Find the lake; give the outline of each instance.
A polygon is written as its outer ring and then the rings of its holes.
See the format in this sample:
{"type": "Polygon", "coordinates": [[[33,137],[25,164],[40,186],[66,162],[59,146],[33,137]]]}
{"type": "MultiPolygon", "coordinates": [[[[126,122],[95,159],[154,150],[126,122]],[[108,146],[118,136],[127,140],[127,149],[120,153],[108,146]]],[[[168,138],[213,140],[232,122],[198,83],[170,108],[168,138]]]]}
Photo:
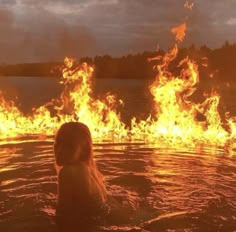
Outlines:
{"type": "MultiPolygon", "coordinates": [[[[118,218],[112,222],[108,222],[101,226],[99,231],[121,231],[186,232],[200,232],[204,231],[215,232],[231,232],[236,231],[236,152],[235,148],[204,145],[195,148],[191,147],[179,148],[161,147],[154,144],[141,142],[133,143],[94,142],[94,156],[99,169],[104,176],[108,192],[122,205],[130,209],[125,216],[128,220],[124,222],[118,218]]],[[[8,141],[1,140],[0,148],[0,231],[26,232],[56,231],[55,221],[55,211],[57,195],[57,178],[54,166],[53,145],[53,138],[41,140],[30,137],[26,137],[21,139],[8,141]]],[[[0,77],[0,89],[7,92],[7,97],[12,98],[17,97],[16,102],[20,103],[20,109],[28,113],[33,106],[38,106],[61,94],[62,87],[56,78],[0,77]]],[[[94,94],[97,98],[108,91],[122,98],[126,105],[121,109],[122,119],[129,124],[129,119],[133,116],[144,118],[148,115],[152,106],[152,99],[149,92],[147,81],[131,80],[97,80],[94,84],[94,94]]],[[[234,114],[236,107],[235,95],[226,95],[222,97],[227,109],[231,109],[234,114]]]]}

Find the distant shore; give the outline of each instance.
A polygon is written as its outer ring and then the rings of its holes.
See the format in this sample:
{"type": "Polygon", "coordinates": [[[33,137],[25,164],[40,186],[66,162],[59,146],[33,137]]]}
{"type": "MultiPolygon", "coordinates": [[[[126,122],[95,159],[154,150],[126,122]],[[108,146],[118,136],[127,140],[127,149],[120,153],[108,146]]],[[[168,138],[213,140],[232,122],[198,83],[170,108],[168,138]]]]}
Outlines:
{"type": "MultiPolygon", "coordinates": [[[[76,63],[81,63],[86,62],[95,68],[94,77],[100,79],[104,78],[115,79],[152,79],[157,75],[156,71],[153,67],[157,64],[157,61],[148,61],[149,58],[164,54],[164,51],[160,50],[158,52],[154,51],[146,51],[142,53],[135,54],[131,54],[117,58],[118,57],[112,57],[108,55],[100,56],[96,56],[93,58],[88,57],[80,58],[76,63]]],[[[171,73],[178,75],[179,68],[177,68],[178,62],[183,58],[187,56],[195,61],[199,66],[199,71],[201,76],[201,80],[208,80],[210,76],[214,76],[215,79],[226,82],[236,81],[236,67],[235,63],[236,57],[236,44],[230,44],[226,41],[222,47],[215,49],[211,49],[206,46],[204,46],[197,48],[193,45],[188,48],[181,48],[176,59],[170,64],[171,73]]],[[[0,76],[24,76],[35,77],[33,76],[42,77],[59,77],[62,75],[63,61],[59,62],[35,63],[9,64],[4,64],[0,65],[0,76]]]]}

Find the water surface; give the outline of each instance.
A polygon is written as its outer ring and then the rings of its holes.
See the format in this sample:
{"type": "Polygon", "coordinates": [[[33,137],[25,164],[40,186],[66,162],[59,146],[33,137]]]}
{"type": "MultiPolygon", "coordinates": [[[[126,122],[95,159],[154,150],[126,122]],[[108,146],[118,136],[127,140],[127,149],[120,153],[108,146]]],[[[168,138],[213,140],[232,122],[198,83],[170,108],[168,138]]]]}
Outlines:
{"type": "MultiPolygon", "coordinates": [[[[104,176],[108,191],[121,205],[130,209],[127,213],[128,222],[124,222],[118,218],[112,223],[103,225],[99,230],[104,231],[125,231],[129,230],[141,231],[140,227],[150,231],[230,231],[236,231],[236,151],[204,147],[192,150],[188,149],[176,149],[160,148],[150,144],[124,144],[100,143],[94,145],[94,154],[98,167],[104,176]]],[[[0,189],[0,225],[1,231],[15,231],[19,232],[28,231],[56,231],[55,216],[57,180],[52,147],[52,141],[26,141],[21,142],[2,144],[0,150],[0,178],[1,182],[0,189]]]]}
{"type": "MultiPolygon", "coordinates": [[[[194,149],[186,147],[177,149],[164,147],[158,147],[154,144],[136,143],[94,143],[94,155],[99,169],[105,177],[106,185],[110,195],[123,207],[130,210],[125,211],[123,217],[127,221],[116,218],[100,227],[100,231],[125,231],[184,232],[231,232],[236,231],[236,150],[229,148],[210,147],[206,145],[194,149]]],[[[57,178],[54,163],[52,144],[52,139],[41,141],[34,138],[23,138],[16,141],[0,141],[0,231],[25,232],[55,231],[55,211],[57,195],[57,178]]],[[[97,80],[94,87],[94,95],[100,97],[107,91],[114,93],[126,103],[121,111],[123,120],[127,122],[133,116],[144,118],[150,113],[152,104],[147,82],[134,80],[123,81],[117,80],[97,80]]],[[[34,79],[15,77],[1,77],[0,82],[0,89],[8,91],[7,98],[18,96],[18,102],[22,110],[26,112],[34,106],[39,106],[54,97],[59,96],[62,88],[56,79],[48,78],[38,78],[34,79]]],[[[227,109],[234,114],[236,107],[235,95],[226,95],[222,98],[227,109]]]]}

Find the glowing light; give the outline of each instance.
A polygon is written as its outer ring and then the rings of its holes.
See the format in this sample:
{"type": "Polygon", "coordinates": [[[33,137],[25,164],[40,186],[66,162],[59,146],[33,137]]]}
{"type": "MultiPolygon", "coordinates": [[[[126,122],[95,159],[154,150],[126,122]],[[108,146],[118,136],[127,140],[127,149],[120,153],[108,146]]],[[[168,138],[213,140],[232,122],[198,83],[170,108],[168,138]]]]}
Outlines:
{"type": "Polygon", "coordinates": [[[59,99],[54,99],[50,102],[36,109],[33,109],[31,115],[23,115],[11,100],[7,102],[0,91],[0,138],[18,137],[24,135],[37,135],[44,136],[54,134],[57,128],[63,123],[69,121],[80,121],[85,123],[90,127],[94,140],[125,141],[145,141],[167,146],[195,146],[199,144],[206,144],[223,146],[226,144],[234,144],[236,139],[236,118],[226,114],[225,122],[223,125],[218,109],[220,96],[213,90],[202,103],[191,102],[190,98],[195,91],[199,82],[198,65],[187,57],[180,61],[178,65],[181,70],[178,75],[172,74],[169,70],[169,65],[176,57],[178,53],[178,48],[177,43],[181,42],[184,38],[186,29],[186,23],[172,29],[172,33],[176,36],[176,43],[172,49],[162,56],[157,56],[149,60],[158,60],[160,64],[156,66],[157,74],[155,81],[151,84],[149,88],[154,100],[154,109],[149,110],[154,113],[144,120],[138,121],[134,116],[131,121],[131,127],[127,128],[120,118],[117,108],[118,104],[123,104],[122,100],[116,98],[110,94],[100,100],[92,97],[91,80],[94,70],[94,68],[84,63],[80,65],[75,65],[75,61],[69,57],[65,58],[65,65],[60,83],[64,85],[64,89],[59,99]],[[202,120],[200,122],[198,115],[201,115],[202,120]]]}
{"type": "Polygon", "coordinates": [[[109,94],[104,100],[93,99],[91,96],[91,79],[94,69],[85,63],[79,66],[73,67],[74,60],[69,58],[65,58],[65,67],[63,71],[63,76],[61,82],[65,86],[60,98],[61,99],[54,99],[45,105],[33,110],[31,115],[23,115],[14,104],[14,102],[7,102],[0,92],[0,138],[16,137],[35,134],[40,135],[52,135],[62,123],[69,121],[80,121],[85,123],[88,125],[92,132],[93,137],[97,139],[112,139],[116,140],[128,135],[124,125],[121,121],[119,115],[114,108],[119,104],[123,104],[121,100],[117,101],[115,97],[109,94]],[[52,112],[47,107],[51,105],[53,106],[54,116],[52,116],[52,112]]]}
{"type": "Polygon", "coordinates": [[[190,10],[192,10],[194,5],[194,3],[189,3],[191,2],[186,1],[184,5],[184,7],[190,10]]]}
{"type": "Polygon", "coordinates": [[[181,42],[182,42],[185,36],[186,27],[186,23],[184,23],[180,25],[179,26],[172,29],[171,32],[175,35],[176,41],[181,42]]]}
{"type": "MultiPolygon", "coordinates": [[[[149,87],[154,100],[154,108],[155,114],[150,116],[146,119],[138,122],[136,118],[132,119],[131,135],[133,139],[140,139],[141,137],[150,142],[158,143],[161,147],[162,145],[173,146],[194,146],[198,144],[207,144],[223,146],[225,144],[231,142],[235,139],[235,118],[230,118],[229,115],[227,120],[230,130],[225,129],[218,111],[220,96],[214,91],[209,95],[203,103],[194,103],[189,100],[191,96],[196,90],[199,80],[198,65],[187,57],[180,62],[178,66],[183,68],[178,76],[174,76],[168,69],[170,62],[176,58],[178,51],[178,46],[176,45],[161,58],[159,55],[157,59],[163,61],[157,66],[158,74],[155,81],[149,87]],[[202,115],[203,121],[198,120],[198,115],[202,115]]],[[[172,29],[172,33],[174,33],[178,42],[182,41],[185,35],[186,24],[182,24],[178,27],[172,29]]],[[[150,60],[155,60],[155,57],[150,60]]]]}

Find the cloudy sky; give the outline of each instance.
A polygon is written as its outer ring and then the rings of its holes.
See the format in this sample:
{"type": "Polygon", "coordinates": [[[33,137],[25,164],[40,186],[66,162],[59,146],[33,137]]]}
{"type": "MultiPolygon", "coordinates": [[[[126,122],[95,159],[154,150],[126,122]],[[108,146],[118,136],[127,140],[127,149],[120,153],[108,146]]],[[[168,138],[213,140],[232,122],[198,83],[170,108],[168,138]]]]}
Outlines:
{"type": "Polygon", "coordinates": [[[0,62],[8,63],[31,62],[58,60],[63,60],[63,57],[68,56],[78,57],[108,54],[113,56],[117,56],[149,50],[154,50],[158,47],[166,49],[172,46],[173,42],[173,36],[170,31],[172,27],[174,27],[186,21],[187,23],[187,31],[185,40],[183,42],[182,46],[188,46],[192,44],[201,45],[205,44],[212,48],[221,46],[227,40],[231,42],[236,42],[236,0],[192,0],[194,6],[192,10],[187,9],[183,6],[186,0],[0,0],[0,62]]]}

